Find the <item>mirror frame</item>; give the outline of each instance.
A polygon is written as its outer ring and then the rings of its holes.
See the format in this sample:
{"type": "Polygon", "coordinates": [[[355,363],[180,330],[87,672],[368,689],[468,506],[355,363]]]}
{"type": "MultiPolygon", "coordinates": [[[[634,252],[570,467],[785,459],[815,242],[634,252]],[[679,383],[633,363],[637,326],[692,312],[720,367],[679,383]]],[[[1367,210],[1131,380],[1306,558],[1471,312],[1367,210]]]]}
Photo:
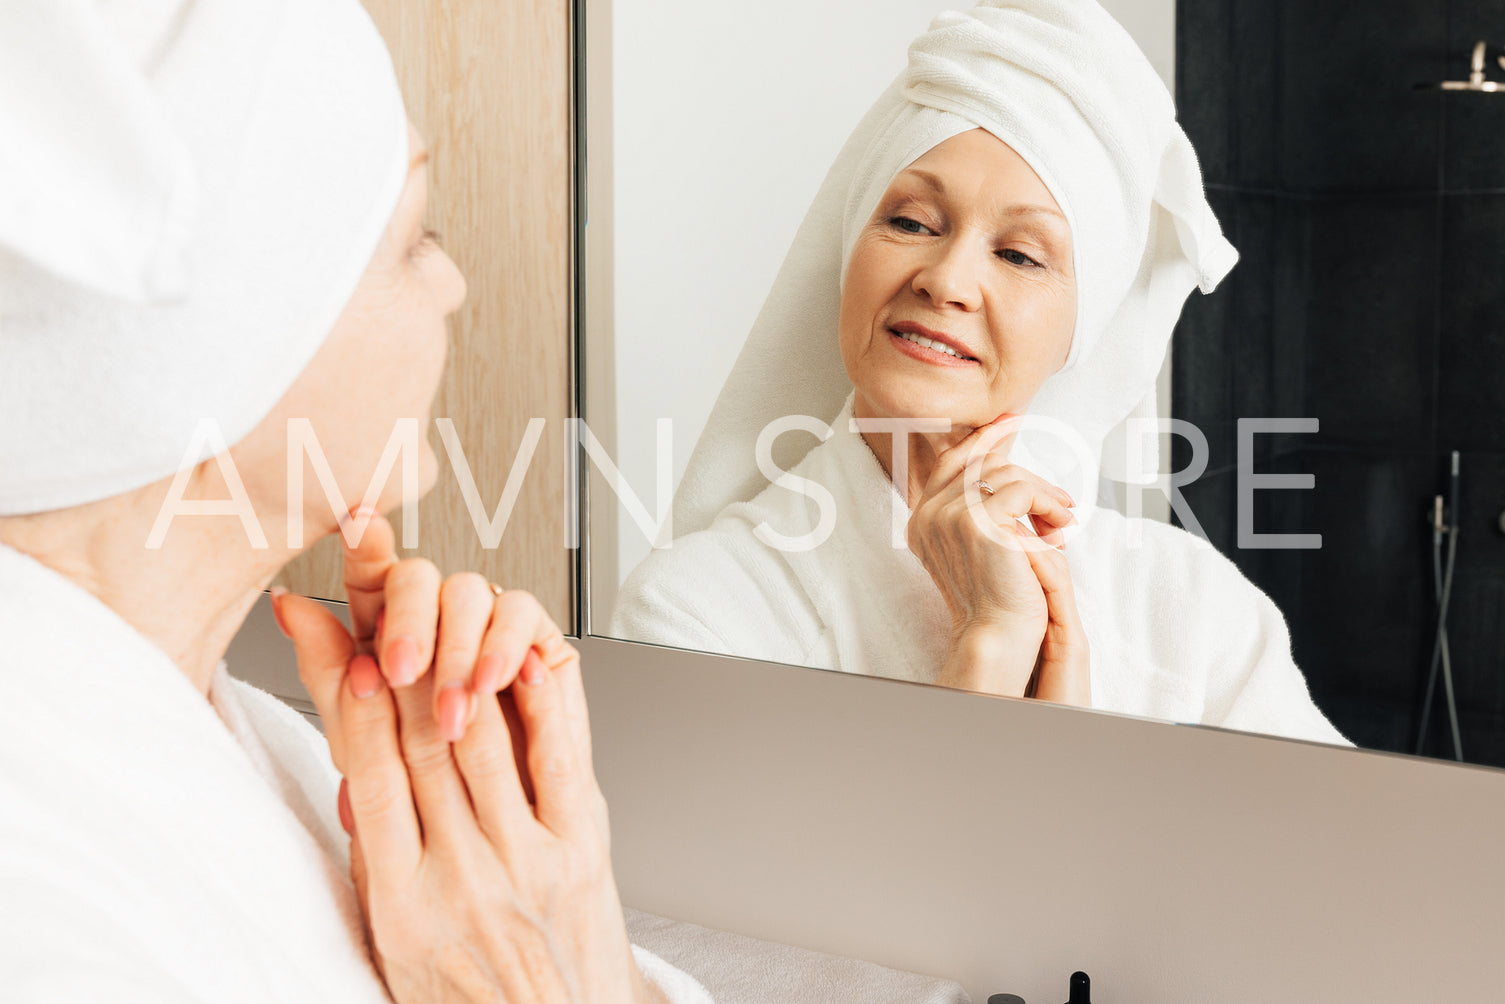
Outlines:
{"type": "MultiPolygon", "coordinates": [[[[597,218],[608,221],[591,233],[587,224],[592,212],[590,179],[610,179],[610,93],[591,95],[592,65],[588,40],[591,35],[604,36],[609,70],[611,6],[616,0],[571,0],[573,193],[571,205],[572,372],[575,416],[587,420],[593,409],[614,403],[611,356],[602,359],[601,343],[610,344],[610,337],[592,339],[604,313],[610,326],[609,287],[592,297],[589,281],[592,265],[610,274],[611,205],[609,199],[597,218]],[[591,170],[591,146],[606,147],[606,157],[596,157],[595,172],[591,170]],[[591,141],[591,114],[594,105],[596,132],[608,141],[591,141]]],[[[605,562],[604,573],[616,574],[616,556],[607,548],[595,549],[593,528],[615,518],[617,500],[609,492],[593,493],[593,465],[582,461],[579,444],[571,444],[565,477],[578,493],[574,576],[576,621],[574,639],[589,639],[593,651],[618,652],[625,663],[640,661],[643,648],[694,656],[711,665],[741,672],[751,667],[777,667],[849,678],[854,686],[875,685],[944,689],[934,685],[815,667],[765,662],[755,658],[675,648],[611,636],[596,622],[593,598],[598,559],[605,562]]],[[[1070,708],[1092,716],[1193,729],[1237,737],[1245,737],[1505,775],[1505,768],[1399,751],[1340,746],[1264,733],[1133,715],[1099,709],[1070,708]]],[[[970,692],[970,697],[1042,707],[1029,700],[970,692]]],[[[614,434],[601,437],[609,456],[616,456],[614,434]]]]}

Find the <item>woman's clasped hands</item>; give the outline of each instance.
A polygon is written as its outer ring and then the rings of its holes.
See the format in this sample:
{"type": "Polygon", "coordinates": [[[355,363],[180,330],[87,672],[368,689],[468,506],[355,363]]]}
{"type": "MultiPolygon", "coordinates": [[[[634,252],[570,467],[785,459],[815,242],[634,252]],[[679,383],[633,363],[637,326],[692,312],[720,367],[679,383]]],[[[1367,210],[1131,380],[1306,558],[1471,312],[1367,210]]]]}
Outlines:
{"type": "Polygon", "coordinates": [[[578,656],[533,596],[521,591],[496,593],[479,574],[444,577],[427,560],[397,560],[390,524],[374,515],[356,547],[345,548],[345,580],[350,602],[351,632],[315,600],[278,591],[273,600],[279,623],[295,644],[300,675],[321,716],[335,764],[344,776],[338,810],[351,839],[352,874],[369,931],[373,960],[398,1004],[447,1001],[632,1002],[661,1000],[635,966],[611,867],[607,810],[592,769],[590,735],[578,656]]]}
{"type": "Polygon", "coordinates": [[[936,683],[964,689],[1088,707],[1091,703],[1088,645],[1076,604],[1064,549],[1064,529],[1075,523],[1072,498],[1063,490],[1006,459],[1021,418],[1006,416],[979,428],[938,455],[909,521],[906,540],[941,592],[952,619],[951,649],[936,683]]]}

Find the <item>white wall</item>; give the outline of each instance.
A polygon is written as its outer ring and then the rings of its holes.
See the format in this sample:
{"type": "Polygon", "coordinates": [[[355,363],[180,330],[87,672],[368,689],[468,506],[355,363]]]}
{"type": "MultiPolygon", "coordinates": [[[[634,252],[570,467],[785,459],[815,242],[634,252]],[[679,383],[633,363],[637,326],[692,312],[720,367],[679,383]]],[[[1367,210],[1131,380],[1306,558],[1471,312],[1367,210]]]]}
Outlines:
{"type": "MultiPolygon", "coordinates": [[[[654,423],[659,416],[673,418],[676,483],[801,219],[831,162],[859,118],[904,66],[907,46],[937,12],[966,5],[949,0],[763,0],[756,4],[703,3],[687,0],[617,0],[612,5],[614,298],[618,461],[631,487],[648,499],[654,487],[654,423]]],[[[1104,4],[1136,38],[1168,84],[1174,79],[1174,0],[1109,0],[1104,4]]],[[[644,533],[619,509],[619,572],[624,577],[649,551],[644,533]]]]}

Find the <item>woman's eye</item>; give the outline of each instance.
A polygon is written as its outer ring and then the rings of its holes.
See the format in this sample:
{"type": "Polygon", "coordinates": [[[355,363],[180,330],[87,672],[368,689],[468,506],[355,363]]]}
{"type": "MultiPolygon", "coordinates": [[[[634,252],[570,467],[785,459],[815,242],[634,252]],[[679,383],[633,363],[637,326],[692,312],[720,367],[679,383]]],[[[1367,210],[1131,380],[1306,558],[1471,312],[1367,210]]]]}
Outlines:
{"type": "Polygon", "coordinates": [[[926,226],[911,218],[896,216],[889,219],[889,225],[902,232],[916,235],[933,233],[926,226]]]}
{"type": "Polygon", "coordinates": [[[999,257],[1013,265],[1039,267],[1040,263],[1022,252],[1012,249],[1005,249],[997,253],[999,257]]]}

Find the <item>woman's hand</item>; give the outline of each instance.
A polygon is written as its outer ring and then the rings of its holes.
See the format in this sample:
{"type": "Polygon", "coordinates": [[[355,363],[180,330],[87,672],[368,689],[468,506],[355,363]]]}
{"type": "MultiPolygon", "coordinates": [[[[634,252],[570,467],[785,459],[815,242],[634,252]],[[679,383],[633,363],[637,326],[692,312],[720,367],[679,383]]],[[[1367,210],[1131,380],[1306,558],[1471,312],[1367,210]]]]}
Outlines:
{"type": "Polygon", "coordinates": [[[397,561],[389,525],[377,516],[356,549],[346,549],[346,578],[354,635],[314,600],[280,593],[274,600],[278,620],[297,646],[300,674],[320,712],[336,763],[346,776],[340,792],[340,817],[352,834],[352,867],[378,966],[398,1002],[447,1000],[657,1001],[633,962],[610,865],[606,809],[591,767],[589,729],[577,655],[532,598],[523,593],[494,594],[482,578],[458,576],[442,582],[428,563],[397,561]],[[446,696],[444,681],[468,681],[461,716],[446,696]],[[458,743],[447,740],[456,720],[469,724],[458,743]],[[497,683],[511,688],[502,695],[476,691],[497,683]]]}
{"type": "Polygon", "coordinates": [[[1016,418],[981,427],[939,457],[908,525],[908,545],[931,575],[947,604],[953,627],[951,653],[936,682],[957,688],[1089,706],[1091,702],[1086,644],[1064,555],[1062,529],[1074,523],[1069,495],[1038,476],[1006,461],[1007,449],[1019,425],[1016,418]],[[982,492],[979,482],[985,482],[993,494],[982,492]],[[1026,516],[1033,531],[1018,522],[1026,516]]]}
{"type": "MultiPolygon", "coordinates": [[[[273,589],[273,606],[280,626],[297,644],[300,675],[318,706],[320,686],[332,693],[353,654],[373,654],[390,687],[406,687],[433,668],[433,714],[448,741],[458,741],[481,696],[501,694],[521,669],[526,652],[534,650],[549,669],[559,668],[576,653],[533,595],[517,589],[496,594],[482,575],[461,572],[444,579],[432,563],[424,559],[398,560],[392,528],[385,518],[365,512],[352,517],[360,534],[357,546],[344,546],[344,584],[349,602],[350,631],[315,600],[273,589]]],[[[342,763],[337,723],[325,723],[336,765],[342,763]]]]}
{"type": "Polygon", "coordinates": [[[588,732],[577,661],[551,672],[531,653],[513,688],[526,756],[515,760],[510,730],[495,699],[482,701],[463,739],[452,746],[442,739],[430,711],[431,676],[395,692],[388,688],[371,656],[357,654],[338,693],[336,713],[345,744],[353,868],[370,930],[374,957],[398,1004],[444,1001],[628,1002],[653,1000],[633,961],[611,870],[606,807],[591,770],[585,738],[588,732]],[[530,806],[521,781],[531,777],[536,802],[530,806]]]}

